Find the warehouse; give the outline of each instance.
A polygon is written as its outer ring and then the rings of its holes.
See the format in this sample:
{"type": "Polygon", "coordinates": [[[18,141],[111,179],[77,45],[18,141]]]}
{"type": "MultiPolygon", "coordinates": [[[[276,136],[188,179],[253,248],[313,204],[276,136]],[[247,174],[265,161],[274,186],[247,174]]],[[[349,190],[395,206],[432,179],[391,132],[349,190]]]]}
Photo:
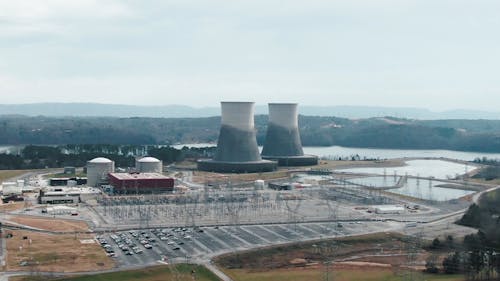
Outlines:
{"type": "Polygon", "coordinates": [[[100,190],[95,188],[68,187],[67,187],[48,187],[40,192],[38,199],[40,204],[74,204],[91,199],[95,199],[100,193],[100,190]]]}
{"type": "Polygon", "coordinates": [[[172,192],[174,187],[174,179],[169,177],[164,176],[158,173],[109,173],[109,184],[113,187],[114,193],[121,194],[146,194],[155,193],[172,192]]]}

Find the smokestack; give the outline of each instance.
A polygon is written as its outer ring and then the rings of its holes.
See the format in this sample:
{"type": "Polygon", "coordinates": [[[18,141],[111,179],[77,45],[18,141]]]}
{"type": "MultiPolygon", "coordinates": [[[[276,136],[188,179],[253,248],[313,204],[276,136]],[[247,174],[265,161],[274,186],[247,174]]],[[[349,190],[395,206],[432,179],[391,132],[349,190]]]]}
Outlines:
{"type": "Polygon", "coordinates": [[[271,171],[276,169],[276,162],[272,161],[262,160],[257,144],[254,123],[254,102],[221,102],[221,127],[218,140],[217,149],[213,160],[202,160],[198,161],[198,168],[201,170],[219,172],[258,172],[271,171]]]}
{"type": "Polygon", "coordinates": [[[265,143],[262,152],[262,157],[265,159],[270,159],[278,161],[278,164],[282,166],[295,166],[316,165],[318,161],[317,156],[308,155],[304,155],[300,138],[298,123],[298,105],[295,103],[269,103],[269,119],[265,143]]]}

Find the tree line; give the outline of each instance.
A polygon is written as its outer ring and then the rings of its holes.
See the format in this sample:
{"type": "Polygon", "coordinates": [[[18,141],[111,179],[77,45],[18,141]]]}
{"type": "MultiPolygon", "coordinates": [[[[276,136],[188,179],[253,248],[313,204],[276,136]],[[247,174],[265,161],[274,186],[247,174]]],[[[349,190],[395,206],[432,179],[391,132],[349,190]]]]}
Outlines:
{"type": "MultiPolygon", "coordinates": [[[[480,198],[478,204],[471,205],[465,214],[457,223],[466,226],[477,228],[478,232],[474,234],[470,234],[464,237],[463,244],[454,243],[453,238],[448,237],[446,241],[442,243],[437,237],[430,245],[431,250],[445,251],[449,252],[448,256],[443,259],[442,265],[443,272],[447,274],[464,274],[467,280],[500,280],[500,190],[496,190],[485,194],[480,198]]],[[[430,273],[435,273],[439,272],[436,255],[432,255],[426,262],[426,271],[430,273]]]]}
{"type": "Polygon", "coordinates": [[[103,157],[108,158],[114,161],[117,167],[131,167],[135,166],[135,159],[139,156],[151,156],[162,160],[164,164],[167,164],[187,159],[210,158],[213,154],[216,148],[191,148],[185,147],[178,149],[168,146],[116,145],[102,144],[104,145],[91,144],[93,145],[74,145],[52,146],[43,146],[29,145],[23,148],[18,155],[5,153],[0,154],[0,169],[4,170],[13,169],[27,169],[58,168],[68,166],[80,167],[85,166],[87,161],[97,157],[103,157]]]}
{"type": "MultiPolygon", "coordinates": [[[[421,120],[403,119],[390,117],[361,119],[356,120],[334,117],[304,116],[300,115],[298,120],[303,146],[326,146],[337,145],[351,147],[393,148],[402,149],[445,149],[467,151],[500,152],[500,120],[421,120]]],[[[194,118],[125,118],[103,117],[54,117],[0,116],[0,144],[64,145],[69,144],[85,144],[142,145],[216,142],[220,126],[220,117],[194,118]]],[[[256,115],[255,122],[258,143],[263,144],[265,140],[268,115],[256,115]]]]}

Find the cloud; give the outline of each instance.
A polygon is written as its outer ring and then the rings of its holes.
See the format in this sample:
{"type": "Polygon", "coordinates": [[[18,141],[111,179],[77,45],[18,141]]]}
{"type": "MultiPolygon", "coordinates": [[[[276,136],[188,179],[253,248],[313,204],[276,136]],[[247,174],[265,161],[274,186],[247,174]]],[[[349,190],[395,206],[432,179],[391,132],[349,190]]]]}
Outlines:
{"type": "Polygon", "coordinates": [[[0,94],[12,93],[5,102],[76,100],[110,102],[119,97],[119,103],[170,103],[215,104],[219,99],[254,98],[258,101],[291,99],[306,104],[351,104],[362,103],[405,105],[417,103],[426,107],[461,106],[492,107],[492,102],[476,102],[487,100],[500,86],[495,74],[500,63],[499,38],[494,36],[500,27],[496,13],[500,4],[489,0],[470,1],[424,0],[345,0],[280,1],[276,0],[232,1],[222,0],[206,1],[184,0],[146,1],[34,0],[12,1],[0,0],[0,76],[0,94]]]}

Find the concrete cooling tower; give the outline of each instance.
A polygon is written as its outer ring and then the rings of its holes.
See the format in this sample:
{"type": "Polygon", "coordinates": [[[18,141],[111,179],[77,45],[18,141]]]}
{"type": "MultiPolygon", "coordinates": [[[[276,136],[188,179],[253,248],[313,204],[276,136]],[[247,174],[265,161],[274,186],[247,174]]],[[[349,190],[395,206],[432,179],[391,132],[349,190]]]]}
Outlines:
{"type": "Polygon", "coordinates": [[[262,160],[257,144],[254,123],[254,102],[221,102],[221,127],[219,135],[216,153],[212,160],[198,160],[198,169],[206,171],[242,173],[247,172],[262,172],[276,170],[277,163],[273,161],[262,160]]]}
{"type": "Polygon", "coordinates": [[[87,185],[92,187],[96,187],[103,183],[107,181],[108,174],[114,172],[115,166],[113,161],[106,158],[98,157],[87,162],[87,185]]]}
{"type": "Polygon", "coordinates": [[[265,143],[262,152],[262,158],[277,161],[280,166],[297,166],[316,165],[318,162],[318,157],[311,155],[304,155],[300,138],[298,123],[298,112],[296,103],[269,103],[269,119],[265,143]]]}

